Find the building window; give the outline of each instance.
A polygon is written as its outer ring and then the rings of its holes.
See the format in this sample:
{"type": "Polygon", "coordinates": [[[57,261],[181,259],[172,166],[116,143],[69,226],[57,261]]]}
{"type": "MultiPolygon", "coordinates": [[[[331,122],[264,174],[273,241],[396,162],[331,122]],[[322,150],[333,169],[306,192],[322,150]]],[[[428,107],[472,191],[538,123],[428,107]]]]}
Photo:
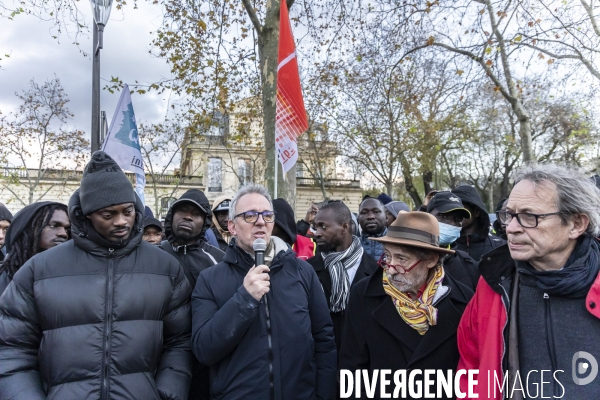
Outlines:
{"type": "Polygon", "coordinates": [[[300,162],[299,161],[296,165],[296,177],[299,178],[303,178],[304,176],[304,164],[300,162]]]}
{"type": "Polygon", "coordinates": [[[209,158],[208,165],[208,192],[222,192],[222,162],[221,158],[209,158]]]}
{"type": "Polygon", "coordinates": [[[160,199],[161,208],[160,211],[160,218],[165,218],[167,213],[171,206],[177,199],[173,197],[166,197],[160,199]]]}
{"type": "Polygon", "coordinates": [[[252,182],[252,173],[251,160],[247,159],[238,159],[238,172],[239,186],[240,188],[248,183],[252,182]]]}

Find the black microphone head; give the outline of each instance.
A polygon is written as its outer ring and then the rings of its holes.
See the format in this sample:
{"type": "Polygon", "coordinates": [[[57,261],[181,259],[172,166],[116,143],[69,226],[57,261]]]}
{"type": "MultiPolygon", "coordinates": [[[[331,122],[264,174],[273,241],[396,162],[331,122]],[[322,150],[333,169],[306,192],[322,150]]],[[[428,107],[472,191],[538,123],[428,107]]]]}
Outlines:
{"type": "Polygon", "coordinates": [[[253,250],[256,252],[262,252],[266,251],[267,245],[266,241],[265,240],[261,238],[257,238],[253,243],[253,250]]]}

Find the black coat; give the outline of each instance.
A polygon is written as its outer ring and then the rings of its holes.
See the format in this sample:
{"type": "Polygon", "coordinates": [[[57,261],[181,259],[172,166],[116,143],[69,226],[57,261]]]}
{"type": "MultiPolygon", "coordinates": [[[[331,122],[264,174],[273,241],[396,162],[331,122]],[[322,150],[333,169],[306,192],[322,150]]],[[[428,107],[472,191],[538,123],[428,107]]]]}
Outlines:
{"type": "Polygon", "coordinates": [[[477,262],[466,253],[455,249],[455,254],[450,254],[445,256],[443,263],[446,273],[456,280],[462,283],[475,291],[480,275],[477,262]]]}
{"type": "Polygon", "coordinates": [[[177,260],[163,251],[142,240],[143,207],[136,205],[136,222],[128,242],[118,249],[105,247],[81,211],[78,191],[71,198],[69,212],[74,239],[36,255],[23,265],[15,275],[12,283],[0,298],[0,399],[42,399],[183,399],[187,398],[193,356],[190,350],[191,323],[189,298],[191,289],[177,260]]]}
{"type": "MultiPolygon", "coordinates": [[[[474,292],[447,274],[441,284],[451,290],[434,305],[438,310],[438,324],[432,327],[422,336],[402,319],[395,307],[390,296],[385,293],[382,282],[383,272],[381,268],[368,278],[360,281],[351,289],[340,356],[340,369],[355,370],[366,369],[371,372],[376,369],[406,370],[411,369],[428,369],[455,370],[458,364],[459,356],[456,334],[459,322],[466,306],[474,292]]],[[[361,391],[362,398],[366,398],[364,386],[361,391]]],[[[388,393],[393,392],[393,379],[391,389],[388,385],[388,393]]],[[[380,392],[378,387],[375,393],[377,399],[380,392]]]]}
{"type": "Polygon", "coordinates": [[[482,256],[492,250],[506,244],[506,241],[497,236],[490,233],[488,229],[481,233],[463,236],[458,238],[453,249],[462,251],[466,253],[477,262],[480,262],[482,256]]]}
{"type": "MultiPolygon", "coordinates": [[[[328,307],[330,307],[331,290],[332,284],[331,277],[328,270],[325,267],[324,261],[321,254],[319,254],[307,260],[307,262],[312,265],[316,273],[323,289],[328,307]]],[[[358,282],[374,273],[378,269],[380,268],[376,261],[364,252],[362,258],[353,280],[351,283],[351,287],[358,282]]],[[[329,312],[333,323],[334,332],[338,354],[340,349],[345,317],[345,310],[340,312],[329,312]]]]}
{"type": "Polygon", "coordinates": [[[271,289],[259,303],[246,290],[243,285],[244,277],[254,263],[252,257],[231,242],[223,261],[201,273],[192,296],[193,321],[192,348],[199,361],[211,368],[211,391],[213,399],[276,400],[291,400],[332,399],[335,395],[337,357],[332,326],[325,298],[313,268],[304,261],[296,259],[294,251],[288,250],[278,252],[271,263],[270,272],[271,289]],[[269,392],[273,384],[273,397],[269,392]]]}

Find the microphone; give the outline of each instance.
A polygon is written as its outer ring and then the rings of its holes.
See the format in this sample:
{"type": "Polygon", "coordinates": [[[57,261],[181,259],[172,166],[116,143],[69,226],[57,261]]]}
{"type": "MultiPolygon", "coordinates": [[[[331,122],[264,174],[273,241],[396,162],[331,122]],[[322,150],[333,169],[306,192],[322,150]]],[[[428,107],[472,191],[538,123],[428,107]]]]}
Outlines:
{"type": "Polygon", "coordinates": [[[265,264],[264,263],[264,256],[267,246],[267,244],[265,240],[260,238],[257,238],[253,243],[253,249],[255,253],[255,264],[256,266],[265,264]]]}

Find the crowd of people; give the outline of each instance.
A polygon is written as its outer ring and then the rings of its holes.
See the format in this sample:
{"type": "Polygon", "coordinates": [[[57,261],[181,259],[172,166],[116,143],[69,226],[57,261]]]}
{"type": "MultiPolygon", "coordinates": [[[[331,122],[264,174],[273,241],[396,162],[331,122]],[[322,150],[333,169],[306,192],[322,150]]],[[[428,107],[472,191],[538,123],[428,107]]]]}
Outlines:
{"type": "MultiPolygon", "coordinates": [[[[157,220],[136,195],[127,177],[107,153],[97,151],[85,168],[81,184],[67,205],[55,202],[35,202],[13,215],[0,203],[0,399],[336,399],[341,397],[340,371],[479,370],[479,383],[471,398],[529,398],[530,392],[490,393],[493,378],[506,377],[510,389],[526,374],[528,388],[535,385],[550,397],[576,399],[598,398],[600,386],[576,383],[574,353],[583,352],[600,357],[600,271],[600,192],[594,181],[572,168],[550,164],[526,166],[517,173],[510,196],[498,203],[494,225],[476,188],[467,185],[430,193],[417,211],[385,194],[363,198],[355,215],[341,199],[312,203],[304,218],[296,221],[292,207],[283,199],[272,199],[264,186],[249,183],[232,196],[221,196],[211,203],[200,189],[189,190],[171,205],[163,221],[157,220]],[[254,253],[257,238],[265,241],[264,262],[254,253]],[[560,374],[552,380],[528,372],[546,370],[560,374]]],[[[380,381],[374,383],[374,398],[386,397],[380,381]]],[[[362,387],[351,398],[367,398],[372,388],[362,387]]],[[[460,389],[467,393],[467,375],[460,376],[460,389]]],[[[420,385],[437,385],[420,378],[420,385]]]]}

